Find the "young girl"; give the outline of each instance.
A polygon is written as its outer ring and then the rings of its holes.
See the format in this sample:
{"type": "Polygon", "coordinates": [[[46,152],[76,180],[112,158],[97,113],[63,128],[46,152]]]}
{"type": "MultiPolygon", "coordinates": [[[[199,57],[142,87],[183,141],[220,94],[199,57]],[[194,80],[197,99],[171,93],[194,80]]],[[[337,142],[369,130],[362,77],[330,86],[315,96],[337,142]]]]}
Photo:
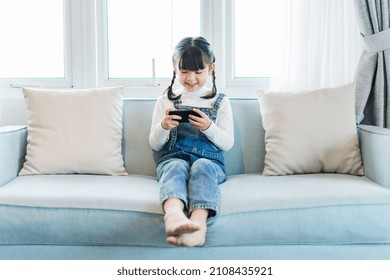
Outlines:
{"type": "Polygon", "coordinates": [[[215,58],[209,43],[202,37],[193,38],[189,37],[181,40],[176,47],[172,58],[174,71],[172,80],[164,95],[158,98],[154,112],[149,140],[152,149],[160,152],[160,159],[157,163],[157,178],[161,186],[160,198],[165,214],[164,218],[168,244],[179,246],[202,246],[205,241],[207,227],[206,222],[207,218],[216,215],[219,209],[219,185],[226,180],[223,152],[228,150],[233,146],[234,138],[232,113],[229,99],[222,94],[218,94],[215,83],[215,58]],[[199,116],[190,115],[189,122],[178,122],[182,118],[177,115],[170,115],[169,111],[186,109],[195,111],[199,116]],[[172,90],[176,79],[181,86],[178,90],[172,90]],[[212,80],[212,89],[205,87],[210,76],[212,80]]]}

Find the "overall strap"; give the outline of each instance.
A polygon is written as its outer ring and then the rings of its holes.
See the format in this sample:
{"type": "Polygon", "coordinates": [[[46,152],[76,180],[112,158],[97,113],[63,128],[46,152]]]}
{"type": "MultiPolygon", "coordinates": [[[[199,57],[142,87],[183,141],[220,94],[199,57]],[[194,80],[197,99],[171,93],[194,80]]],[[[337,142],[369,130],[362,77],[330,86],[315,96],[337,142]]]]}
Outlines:
{"type": "MultiPolygon", "coordinates": [[[[175,150],[174,149],[178,134],[177,127],[170,129],[170,136],[169,140],[166,144],[168,148],[169,151],[175,150]]],[[[181,108],[181,103],[182,103],[180,98],[173,100],[173,104],[175,109],[178,110],[182,109],[181,108]]]]}
{"type": "Polygon", "coordinates": [[[181,106],[182,100],[181,102],[181,98],[177,98],[179,99],[175,99],[173,102],[174,104],[174,108],[177,110],[179,110],[181,106]]]}
{"type": "Polygon", "coordinates": [[[221,93],[220,93],[213,105],[212,110],[212,115],[211,117],[213,122],[215,122],[217,117],[218,109],[221,102],[225,96],[225,94],[221,93]]]}

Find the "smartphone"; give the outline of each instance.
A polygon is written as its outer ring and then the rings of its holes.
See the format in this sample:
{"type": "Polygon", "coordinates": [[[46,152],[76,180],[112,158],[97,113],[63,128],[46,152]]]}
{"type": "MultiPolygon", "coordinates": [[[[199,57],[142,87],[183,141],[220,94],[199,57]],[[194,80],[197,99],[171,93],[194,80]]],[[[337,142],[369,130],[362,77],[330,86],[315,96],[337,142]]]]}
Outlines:
{"type": "Polygon", "coordinates": [[[192,110],[174,110],[169,112],[169,115],[177,115],[183,117],[178,121],[180,122],[178,123],[189,122],[189,115],[195,115],[193,116],[201,117],[198,113],[192,110]]]}

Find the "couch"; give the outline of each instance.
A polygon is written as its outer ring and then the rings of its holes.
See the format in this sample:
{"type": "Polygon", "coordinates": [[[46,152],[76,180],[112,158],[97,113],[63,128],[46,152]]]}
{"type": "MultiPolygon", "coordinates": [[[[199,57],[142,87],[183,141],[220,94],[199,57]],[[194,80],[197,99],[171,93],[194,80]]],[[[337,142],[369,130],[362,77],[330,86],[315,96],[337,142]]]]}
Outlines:
{"type": "Polygon", "coordinates": [[[122,153],[128,176],[117,176],[74,174],[64,174],[17,176],[25,160],[27,137],[27,128],[23,126],[0,127],[0,259],[390,259],[390,130],[359,124],[358,131],[365,176],[331,173],[300,174],[283,176],[262,176],[265,153],[264,133],[257,98],[231,98],[235,130],[235,145],[225,156],[228,180],[220,186],[222,201],[220,215],[210,218],[206,243],[203,247],[189,248],[174,247],[166,243],[162,211],[159,202],[159,185],[155,178],[155,155],[147,142],[155,99],[123,99],[123,130],[122,153]]]}

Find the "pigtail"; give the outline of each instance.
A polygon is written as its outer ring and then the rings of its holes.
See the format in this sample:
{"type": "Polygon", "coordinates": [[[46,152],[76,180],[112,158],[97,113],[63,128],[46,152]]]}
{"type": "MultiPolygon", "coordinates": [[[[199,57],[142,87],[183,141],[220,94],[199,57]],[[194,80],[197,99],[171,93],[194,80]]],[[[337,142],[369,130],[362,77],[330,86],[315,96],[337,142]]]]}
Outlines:
{"type": "Polygon", "coordinates": [[[214,98],[217,94],[216,79],[215,71],[213,71],[212,74],[212,84],[213,82],[212,91],[208,95],[201,97],[205,99],[210,99],[214,98]]]}
{"type": "Polygon", "coordinates": [[[172,101],[176,100],[180,98],[180,94],[179,96],[175,96],[175,94],[173,92],[173,85],[175,81],[176,76],[176,72],[174,70],[173,75],[170,86],[165,90],[164,94],[167,93],[168,99],[172,101]]]}
{"type": "Polygon", "coordinates": [[[215,71],[213,71],[212,76],[213,87],[212,88],[212,93],[213,97],[216,96],[217,92],[216,81],[216,76],[215,71]]]}

